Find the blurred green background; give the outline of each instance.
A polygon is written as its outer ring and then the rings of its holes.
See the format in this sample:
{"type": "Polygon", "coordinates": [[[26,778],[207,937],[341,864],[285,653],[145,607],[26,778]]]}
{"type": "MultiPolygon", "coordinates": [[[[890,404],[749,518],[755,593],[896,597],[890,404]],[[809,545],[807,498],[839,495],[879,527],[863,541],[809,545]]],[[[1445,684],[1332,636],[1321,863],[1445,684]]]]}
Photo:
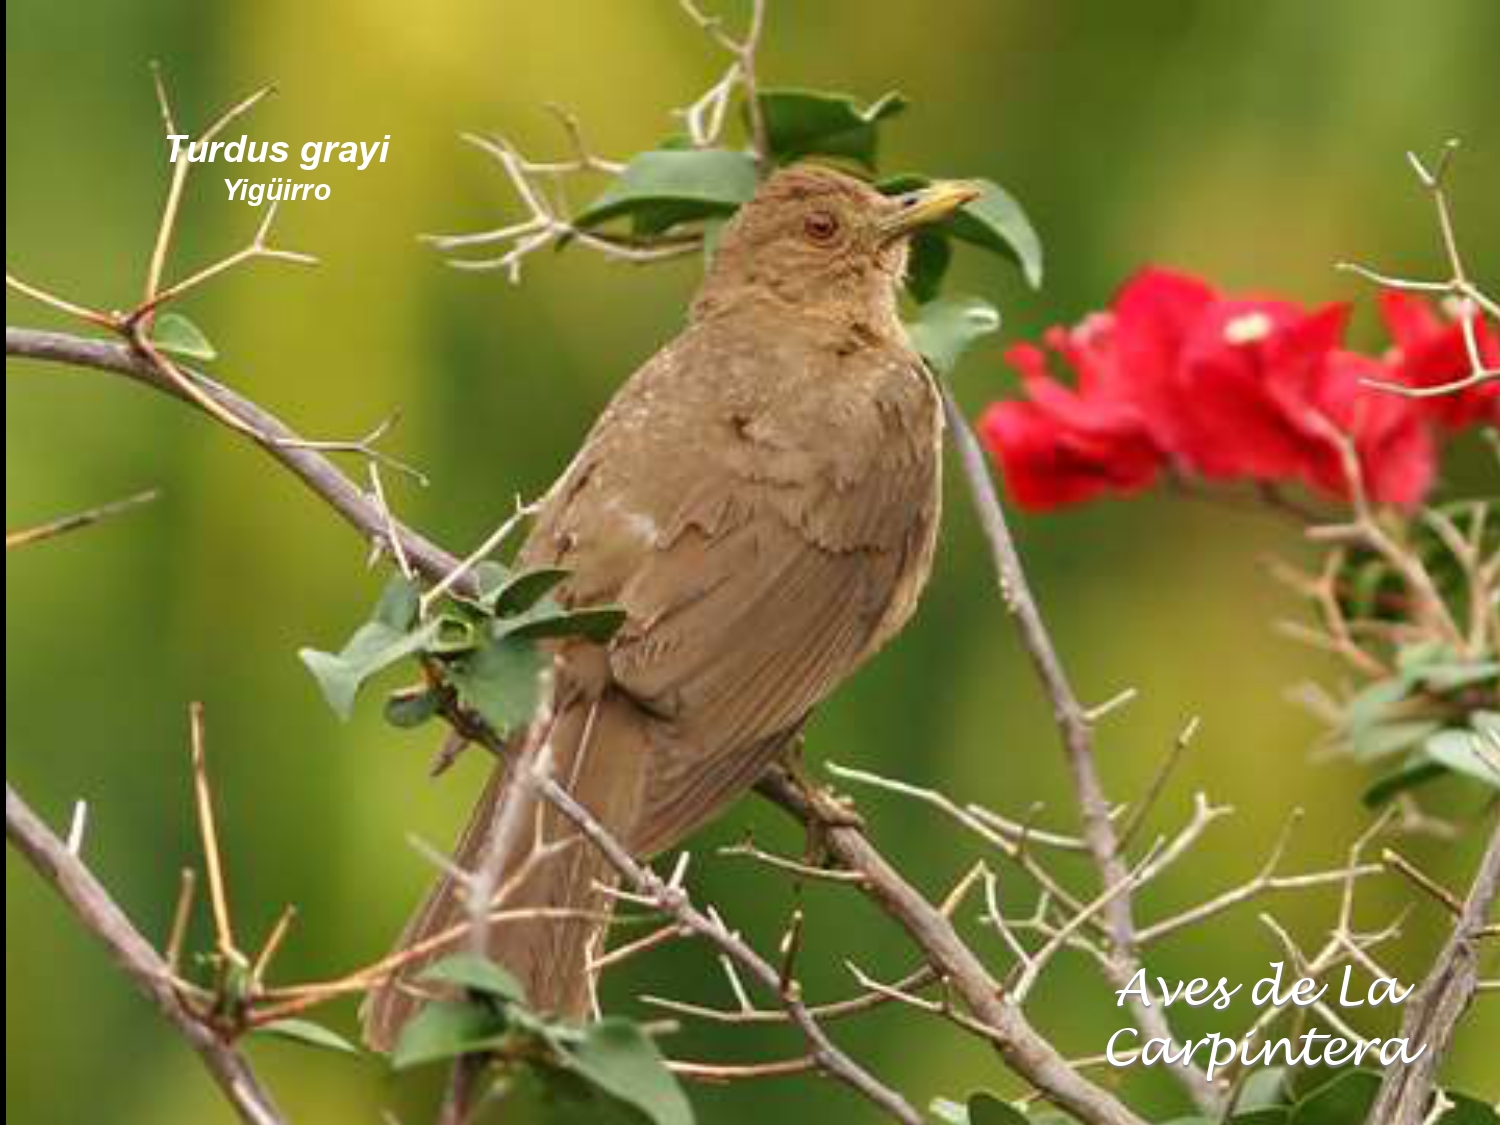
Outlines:
{"type": "MultiPolygon", "coordinates": [[[[642,271],[575,252],[532,258],[523,285],[449,270],[415,235],[502,225],[517,209],[495,165],[457,139],[460,130],[499,129],[536,155],[564,150],[544,102],[572,108],[599,150],[623,155],[654,144],[726,63],[668,0],[408,4],[382,0],[60,4],[7,0],[7,261],[22,276],[90,303],[121,308],[137,294],[169,172],[146,64],[160,58],[189,127],[267,80],[281,88],[244,126],[255,140],[393,139],[385,166],[254,172],[331,183],[332,200],[284,207],[278,241],[321,257],[318,269],[260,263],[213,284],[184,307],[221,348],[214,371],[312,436],[352,436],[398,407],[404,415],[389,448],[432,474],[426,491],[387,477],[399,512],[454,549],[478,542],[519,494],[536,496],[561,468],[613,387],[677,328],[698,273],[695,260],[642,271]]],[[[8,363],[5,519],[16,528],[157,484],[163,499],[124,520],[7,558],[6,774],[55,825],[81,796],[93,805],[85,855],[149,935],[165,932],[181,865],[198,863],[186,751],[186,703],[203,699],[237,921],[253,944],[288,901],[302,911],[278,966],[282,981],[336,974],[383,953],[431,872],[406,837],[448,842],[480,780],[477,760],[427,783],[433,732],[395,733],[368,704],[348,727],[334,720],[294,652],[341,642],[378,588],[357,537],[260,454],[162,397],[95,374],[8,363]]],[[[909,94],[916,106],[885,132],[885,167],[994,178],[1024,201],[1048,248],[1049,279],[1037,295],[998,262],[961,253],[953,284],[1001,303],[1010,341],[1100,306],[1123,276],[1148,261],[1188,268],[1235,288],[1361,301],[1356,334],[1375,343],[1368,290],[1330,265],[1348,257],[1419,275],[1440,269],[1433,218],[1401,155],[1464,137],[1455,190],[1462,236],[1481,279],[1495,281],[1500,163],[1493,64],[1500,9],[1492,0],[1095,3],[979,0],[880,4],[774,3],[761,68],[764,83],[909,94]]],[[[1312,755],[1317,725],[1283,697],[1289,685],[1331,669],[1276,635],[1272,621],[1299,609],[1263,572],[1266,555],[1298,556],[1296,532],[1272,520],[1166,496],[1017,521],[1033,579],[1082,694],[1095,701],[1133,685],[1142,696],[1104,724],[1100,753],[1114,794],[1137,794],[1190,714],[1203,729],[1156,821],[1178,824],[1198,788],[1240,810],[1146,899],[1151,918],[1250,875],[1293,805],[1308,808],[1291,863],[1334,863],[1365,820],[1359,771],[1312,755]]],[[[1000,607],[964,493],[952,488],[936,577],[914,626],[824,709],[810,740],[811,756],[867,766],[1019,814],[1042,801],[1044,824],[1070,825],[1064,770],[1047,708],[1000,607]]],[[[7,1115],[17,1123],[229,1121],[201,1069],[28,870],[7,854],[7,1115]]],[[[380,1066],[267,1041],[249,1048],[297,1122],[426,1121],[439,1075],[390,1080],[380,1066]]],[[[1018,1091],[992,1055],[947,1026],[887,1011],[835,1029],[841,1042],[919,1103],[981,1086],[1018,1091]]],[[[767,947],[798,900],[786,881],[709,852],[750,825],[782,851],[801,847],[788,825],[747,801],[696,846],[696,890],[767,947]]],[[[843,958],[890,977],[911,965],[905,940],[850,894],[808,891],[807,979],[815,999],[849,991],[843,958]]],[[[930,893],[940,893],[980,854],[972,841],[913,803],[862,796],[875,837],[930,893]]],[[[844,1090],[807,1078],[692,1091],[704,1122],[872,1118],[844,1090]]],[[[1249,908],[1149,956],[1154,973],[1255,981],[1278,950],[1249,908]]],[[[1036,1001],[1035,1018],[1069,1053],[1095,1054],[1123,1020],[1089,963],[1064,959],[1036,1001]]],[[[214,165],[191,186],[172,276],[244,243],[260,213],[229,201],[214,165]]],[[[636,990],[729,1003],[720,970],[701,948],[657,953],[609,983],[608,998],[627,1011],[636,990]]],[[[798,1052],[788,1034],[692,1028],[665,1042],[681,1057],[752,1061],[798,1052]]],[[[1492,1056],[1500,1022],[1494,1001],[1474,1014],[1446,1072],[1453,1082],[1500,1097],[1492,1056]]],[[[960,393],[972,410],[1014,387],[992,343],[961,368],[960,393]]],[[[1414,976],[1441,936],[1438,912],[1419,903],[1391,964],[1414,976]]],[[[1455,883],[1478,855],[1473,842],[1411,845],[1412,856],[1455,883]]],[[[1331,914],[1328,895],[1279,902],[1278,917],[1312,943],[1331,914]]],[[[1495,490],[1493,468],[1471,444],[1449,459],[1451,491],[1495,490]]],[[[1182,1108],[1158,1070],[1119,1079],[1155,1116],[1182,1108]]],[[[1185,1032],[1237,1029],[1252,1014],[1243,994],[1232,1012],[1183,1015],[1185,1032]]],[[[1409,896],[1385,883],[1365,894],[1363,922],[1384,922],[1409,896]]],[[[48,309],[6,297],[9,323],[55,325],[48,309]]],[[[353,1028],[352,1004],[326,1013],[334,1027],[353,1028]]],[[[999,943],[981,933],[977,947],[1003,965],[999,943]]]]}

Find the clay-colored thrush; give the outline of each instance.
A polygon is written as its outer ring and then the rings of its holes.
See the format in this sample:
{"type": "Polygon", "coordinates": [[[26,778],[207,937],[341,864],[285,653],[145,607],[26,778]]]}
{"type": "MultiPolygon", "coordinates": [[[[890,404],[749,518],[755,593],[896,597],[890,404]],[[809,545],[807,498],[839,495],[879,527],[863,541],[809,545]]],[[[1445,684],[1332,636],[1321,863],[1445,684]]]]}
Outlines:
{"type": "MultiPolygon", "coordinates": [[[[643,860],[673,846],[743,793],[797,738],[813,709],[906,623],[928,578],[939,517],[941,409],[931,377],[908,342],[896,311],[910,232],[973,199],[974,188],[952,182],[894,198],[829,169],[802,165],[774,174],[726,228],[684,330],[621,387],[544,503],[518,561],[570,570],[559,597],[566,604],[617,603],[627,611],[626,623],[606,647],[576,640],[558,646],[551,701],[516,751],[543,763],[601,823],[643,860]]],[[[554,842],[576,834],[571,825],[532,792],[507,783],[498,765],[457,848],[454,864],[473,871],[490,855],[507,910],[541,907],[607,915],[614,870],[585,839],[528,865],[539,838],[554,842]],[[497,825],[525,826],[499,842],[507,854],[495,855],[497,825]]],[[[488,952],[518,978],[535,1008],[570,1018],[586,1016],[592,992],[587,953],[602,931],[597,918],[553,916],[490,926],[488,952]]],[[[386,1049],[422,1001],[411,989],[413,966],[375,990],[365,1011],[371,1045],[386,1049]]],[[[456,881],[447,877],[434,890],[400,939],[406,947],[464,921],[466,909],[456,881]]]]}

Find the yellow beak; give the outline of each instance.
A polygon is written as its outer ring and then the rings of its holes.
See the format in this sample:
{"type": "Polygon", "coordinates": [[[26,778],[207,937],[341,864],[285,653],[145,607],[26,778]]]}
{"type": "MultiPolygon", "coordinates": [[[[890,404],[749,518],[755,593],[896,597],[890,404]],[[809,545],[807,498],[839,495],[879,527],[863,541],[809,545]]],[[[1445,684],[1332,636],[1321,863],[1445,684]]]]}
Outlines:
{"type": "Polygon", "coordinates": [[[882,234],[888,238],[901,237],[922,226],[937,222],[947,217],[964,205],[980,197],[984,192],[977,184],[964,181],[939,181],[927,187],[895,197],[892,201],[898,208],[882,222],[882,234]]]}

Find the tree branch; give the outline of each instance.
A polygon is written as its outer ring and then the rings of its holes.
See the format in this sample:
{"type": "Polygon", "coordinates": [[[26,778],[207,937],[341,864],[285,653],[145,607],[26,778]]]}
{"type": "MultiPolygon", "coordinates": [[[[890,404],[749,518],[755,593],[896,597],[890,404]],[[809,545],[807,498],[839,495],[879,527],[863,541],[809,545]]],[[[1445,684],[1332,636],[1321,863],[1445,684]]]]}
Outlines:
{"type": "Polygon", "coordinates": [[[1422,1125],[1426,1120],[1438,1070],[1448,1053],[1458,1022],[1476,993],[1479,973],[1479,945],[1483,932],[1489,927],[1500,887],[1500,823],[1495,826],[1451,936],[1406,1012],[1402,1023],[1401,1037],[1428,1047],[1415,1062],[1388,1067],[1368,1125],[1422,1125]]]}
{"type": "MultiPolygon", "coordinates": [[[[1083,821],[1083,832],[1107,898],[1102,915],[1111,941],[1105,968],[1112,983],[1122,990],[1140,968],[1129,871],[1095,760],[1092,722],[1073,690],[1029,586],[982,451],[950,389],[941,386],[946,417],[983,530],[990,546],[1003,602],[1017,623],[1023,643],[1051,703],[1083,821]]],[[[1171,1071],[1202,1110],[1217,1111],[1223,1099],[1198,1068],[1184,1065],[1171,1071]]],[[[1176,1041],[1162,1010],[1142,1004],[1132,994],[1131,1008],[1137,1024],[1150,1037],[1176,1041]]]]}
{"type": "Polygon", "coordinates": [[[286,1125],[283,1117],[245,1058],[200,1018],[177,991],[174,974],[155,948],[145,939],[80,859],[43,823],[7,781],[6,792],[6,822],[8,842],[65,901],[85,928],[106,946],[120,968],[192,1046],[243,1122],[249,1125],[286,1125]]]}

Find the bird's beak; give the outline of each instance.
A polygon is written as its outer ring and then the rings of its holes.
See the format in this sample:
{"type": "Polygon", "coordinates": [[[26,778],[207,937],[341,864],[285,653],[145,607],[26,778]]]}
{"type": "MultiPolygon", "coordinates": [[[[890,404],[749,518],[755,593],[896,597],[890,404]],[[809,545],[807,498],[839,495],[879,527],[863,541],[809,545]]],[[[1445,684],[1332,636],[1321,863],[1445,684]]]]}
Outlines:
{"type": "Polygon", "coordinates": [[[938,222],[983,194],[983,189],[975,183],[963,181],[940,181],[925,188],[900,195],[891,200],[898,208],[882,221],[881,232],[886,239],[899,238],[922,226],[938,222]]]}

